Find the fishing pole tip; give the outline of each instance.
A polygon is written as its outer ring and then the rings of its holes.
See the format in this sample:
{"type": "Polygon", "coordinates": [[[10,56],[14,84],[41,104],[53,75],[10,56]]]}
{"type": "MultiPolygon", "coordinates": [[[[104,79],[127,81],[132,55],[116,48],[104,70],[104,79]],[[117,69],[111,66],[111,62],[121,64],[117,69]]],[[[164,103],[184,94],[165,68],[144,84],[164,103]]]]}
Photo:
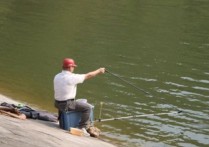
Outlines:
{"type": "Polygon", "coordinates": [[[178,110],[178,113],[184,112],[182,110],[178,110]]]}

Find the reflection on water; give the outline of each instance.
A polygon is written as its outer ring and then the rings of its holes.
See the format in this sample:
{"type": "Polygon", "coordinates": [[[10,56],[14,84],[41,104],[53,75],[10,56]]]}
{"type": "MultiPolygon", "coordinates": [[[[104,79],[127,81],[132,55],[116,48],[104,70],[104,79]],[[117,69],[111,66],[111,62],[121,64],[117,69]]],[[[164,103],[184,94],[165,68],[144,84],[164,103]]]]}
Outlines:
{"type": "Polygon", "coordinates": [[[180,114],[149,116],[95,123],[102,131],[102,138],[119,146],[179,146],[185,147],[208,146],[209,142],[209,69],[209,40],[208,36],[209,28],[209,2],[205,0],[199,1],[192,0],[158,1],[135,0],[131,1],[90,1],[69,1],[65,0],[57,1],[26,1],[9,0],[0,2],[0,51],[1,55],[0,62],[0,93],[38,106],[51,111],[56,111],[53,106],[53,89],[52,82],[54,75],[60,71],[61,60],[65,57],[73,57],[79,65],[75,72],[84,73],[104,65],[111,72],[150,94],[148,95],[108,73],[87,82],[83,85],[79,85],[78,92],[78,98],[87,98],[89,102],[95,105],[95,118],[99,118],[100,102],[104,102],[102,109],[102,119],[136,115],[166,113],[182,110],[180,114]]]}

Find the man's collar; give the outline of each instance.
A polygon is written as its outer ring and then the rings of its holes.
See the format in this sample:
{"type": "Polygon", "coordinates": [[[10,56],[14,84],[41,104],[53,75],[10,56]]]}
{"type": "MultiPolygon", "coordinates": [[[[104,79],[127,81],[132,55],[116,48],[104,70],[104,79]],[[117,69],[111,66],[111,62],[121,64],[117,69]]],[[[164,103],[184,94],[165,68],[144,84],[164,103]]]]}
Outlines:
{"type": "Polygon", "coordinates": [[[67,70],[62,70],[62,73],[71,73],[69,74],[73,73],[67,70]]]}

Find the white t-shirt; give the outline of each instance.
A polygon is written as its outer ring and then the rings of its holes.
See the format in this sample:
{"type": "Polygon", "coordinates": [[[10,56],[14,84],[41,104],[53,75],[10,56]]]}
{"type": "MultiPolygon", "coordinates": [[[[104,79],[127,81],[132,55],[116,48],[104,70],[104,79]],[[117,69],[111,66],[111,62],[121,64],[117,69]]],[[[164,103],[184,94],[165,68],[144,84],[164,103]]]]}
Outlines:
{"type": "Polygon", "coordinates": [[[61,73],[57,74],[54,78],[54,94],[55,100],[62,101],[64,101],[70,99],[74,99],[76,95],[77,88],[77,84],[82,83],[84,82],[85,78],[85,74],[75,74],[68,71],[63,70],[61,73]]]}

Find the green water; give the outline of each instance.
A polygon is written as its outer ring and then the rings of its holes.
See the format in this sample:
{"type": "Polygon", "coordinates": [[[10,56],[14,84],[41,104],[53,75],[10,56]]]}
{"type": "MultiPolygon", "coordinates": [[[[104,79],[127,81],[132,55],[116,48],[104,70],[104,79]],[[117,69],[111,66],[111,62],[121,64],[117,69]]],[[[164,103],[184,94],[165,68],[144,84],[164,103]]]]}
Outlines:
{"type": "Polygon", "coordinates": [[[57,112],[53,105],[53,81],[54,75],[61,71],[61,63],[63,58],[68,57],[74,58],[78,66],[75,72],[80,73],[85,73],[100,67],[105,67],[110,71],[140,88],[150,93],[152,96],[147,95],[108,73],[85,82],[83,85],[79,85],[77,98],[87,98],[89,102],[95,105],[95,117],[98,119],[100,103],[104,102],[102,113],[102,119],[132,115],[147,114],[168,113],[181,109],[183,113],[176,115],[153,116],[105,122],[94,124],[102,130],[101,137],[105,140],[120,146],[158,146],[203,147],[209,145],[209,52],[209,0],[137,0],[107,1],[94,0],[88,1],[58,0],[0,0],[0,93],[20,101],[34,105],[52,112],[57,112]]]}

